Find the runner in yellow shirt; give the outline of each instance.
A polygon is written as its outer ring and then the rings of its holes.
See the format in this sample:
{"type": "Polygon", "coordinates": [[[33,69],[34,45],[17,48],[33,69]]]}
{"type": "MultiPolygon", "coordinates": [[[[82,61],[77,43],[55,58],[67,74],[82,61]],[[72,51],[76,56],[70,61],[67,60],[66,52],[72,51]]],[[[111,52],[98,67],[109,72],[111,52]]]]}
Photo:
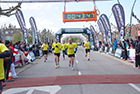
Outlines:
{"type": "Polygon", "coordinates": [[[74,70],[74,66],[73,68],[75,56],[75,52],[74,52],[76,47],[74,43],[73,44],[71,39],[70,37],[69,42],[66,46],[68,56],[69,62],[69,68],[70,66],[72,70],[74,70]]]}
{"type": "Polygon", "coordinates": [[[48,47],[49,47],[47,42],[44,42],[43,46],[42,44],[43,49],[44,61],[45,62],[46,62],[48,55],[48,47]]]}
{"type": "Polygon", "coordinates": [[[63,56],[63,60],[65,60],[65,51],[66,45],[64,40],[62,46],[63,56]]]}
{"type": "Polygon", "coordinates": [[[90,59],[90,46],[91,46],[89,41],[88,40],[87,38],[87,42],[84,43],[85,50],[86,54],[85,56],[86,58],[88,53],[88,62],[90,59]]]}
{"type": "Polygon", "coordinates": [[[52,45],[52,50],[54,50],[55,60],[55,65],[56,63],[55,67],[56,69],[60,67],[59,63],[59,59],[60,55],[61,45],[56,38],[55,41],[52,45]]]}
{"type": "Polygon", "coordinates": [[[5,76],[4,67],[4,59],[3,58],[11,56],[10,55],[10,53],[7,47],[2,43],[0,43],[0,94],[2,93],[3,88],[3,84],[5,76]]]}

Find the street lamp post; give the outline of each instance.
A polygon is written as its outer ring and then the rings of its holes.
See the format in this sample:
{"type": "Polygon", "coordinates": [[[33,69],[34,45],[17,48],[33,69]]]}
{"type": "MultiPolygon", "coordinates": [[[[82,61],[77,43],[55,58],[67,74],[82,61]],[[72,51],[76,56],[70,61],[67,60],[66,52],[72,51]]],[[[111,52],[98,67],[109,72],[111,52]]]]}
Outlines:
{"type": "Polygon", "coordinates": [[[132,14],[136,1],[137,0],[135,0],[132,7],[131,11],[130,20],[130,25],[129,36],[129,40],[131,36],[131,30],[132,18],[132,14]]]}

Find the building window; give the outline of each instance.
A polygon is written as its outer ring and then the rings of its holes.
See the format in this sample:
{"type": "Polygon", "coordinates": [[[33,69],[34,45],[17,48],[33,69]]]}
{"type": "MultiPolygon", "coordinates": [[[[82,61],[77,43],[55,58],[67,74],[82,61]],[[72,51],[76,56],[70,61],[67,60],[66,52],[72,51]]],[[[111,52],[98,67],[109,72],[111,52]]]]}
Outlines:
{"type": "Polygon", "coordinates": [[[8,31],[5,31],[5,34],[8,34],[8,31]]]}
{"type": "Polygon", "coordinates": [[[15,32],[11,31],[10,34],[13,34],[15,32]]]}

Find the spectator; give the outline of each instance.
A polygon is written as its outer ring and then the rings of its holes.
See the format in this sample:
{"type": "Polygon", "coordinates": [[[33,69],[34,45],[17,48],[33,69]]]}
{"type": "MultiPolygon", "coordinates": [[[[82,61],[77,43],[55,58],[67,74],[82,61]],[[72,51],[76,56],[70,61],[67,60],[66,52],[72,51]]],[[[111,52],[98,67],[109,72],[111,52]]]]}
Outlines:
{"type": "MultiPolygon", "coordinates": [[[[14,55],[12,55],[12,59],[11,70],[13,78],[18,78],[18,77],[15,70],[15,59],[14,55]]],[[[11,41],[10,46],[10,47],[13,51],[13,53],[17,54],[19,52],[15,50],[13,46],[13,43],[11,41]]]]}
{"type": "Polygon", "coordinates": [[[6,47],[8,48],[10,52],[10,56],[9,57],[5,57],[4,60],[4,64],[5,74],[4,87],[5,85],[6,80],[8,80],[8,79],[10,67],[12,63],[13,52],[12,48],[9,47],[10,43],[9,39],[8,41],[7,39],[5,42],[6,47]]]}
{"type": "Polygon", "coordinates": [[[122,56],[124,61],[127,60],[127,55],[126,44],[124,40],[124,38],[121,42],[120,47],[121,45],[122,51],[122,56]]]}
{"type": "Polygon", "coordinates": [[[5,78],[4,65],[4,60],[2,60],[6,57],[9,57],[10,55],[10,53],[7,47],[3,44],[1,40],[0,41],[0,59],[1,57],[0,62],[0,94],[2,93],[3,87],[3,83],[5,78]]]}
{"type": "Polygon", "coordinates": [[[137,42],[135,46],[136,53],[135,62],[135,67],[138,67],[140,70],[140,36],[138,36],[137,42]]]}

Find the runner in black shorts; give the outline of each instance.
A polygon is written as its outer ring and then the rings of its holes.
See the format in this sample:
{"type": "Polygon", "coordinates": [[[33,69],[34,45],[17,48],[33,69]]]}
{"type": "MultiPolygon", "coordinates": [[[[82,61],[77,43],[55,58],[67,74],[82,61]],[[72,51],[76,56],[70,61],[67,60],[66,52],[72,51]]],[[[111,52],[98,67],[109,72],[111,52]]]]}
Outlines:
{"type": "Polygon", "coordinates": [[[43,46],[42,44],[44,58],[44,62],[46,62],[48,55],[48,47],[49,47],[47,42],[44,42],[43,46]]]}
{"type": "Polygon", "coordinates": [[[87,38],[87,43],[86,41],[84,45],[86,53],[85,57],[87,57],[88,54],[88,62],[90,59],[90,43],[87,38]]]}
{"type": "Polygon", "coordinates": [[[61,45],[56,38],[55,41],[52,45],[52,50],[54,50],[55,60],[55,67],[56,69],[60,67],[59,63],[59,59],[60,55],[61,45]]]}
{"type": "Polygon", "coordinates": [[[76,47],[74,43],[73,44],[71,39],[70,37],[69,42],[66,46],[68,56],[69,62],[69,68],[70,66],[72,70],[74,70],[74,66],[73,68],[75,56],[75,52],[74,52],[76,47]]]}

